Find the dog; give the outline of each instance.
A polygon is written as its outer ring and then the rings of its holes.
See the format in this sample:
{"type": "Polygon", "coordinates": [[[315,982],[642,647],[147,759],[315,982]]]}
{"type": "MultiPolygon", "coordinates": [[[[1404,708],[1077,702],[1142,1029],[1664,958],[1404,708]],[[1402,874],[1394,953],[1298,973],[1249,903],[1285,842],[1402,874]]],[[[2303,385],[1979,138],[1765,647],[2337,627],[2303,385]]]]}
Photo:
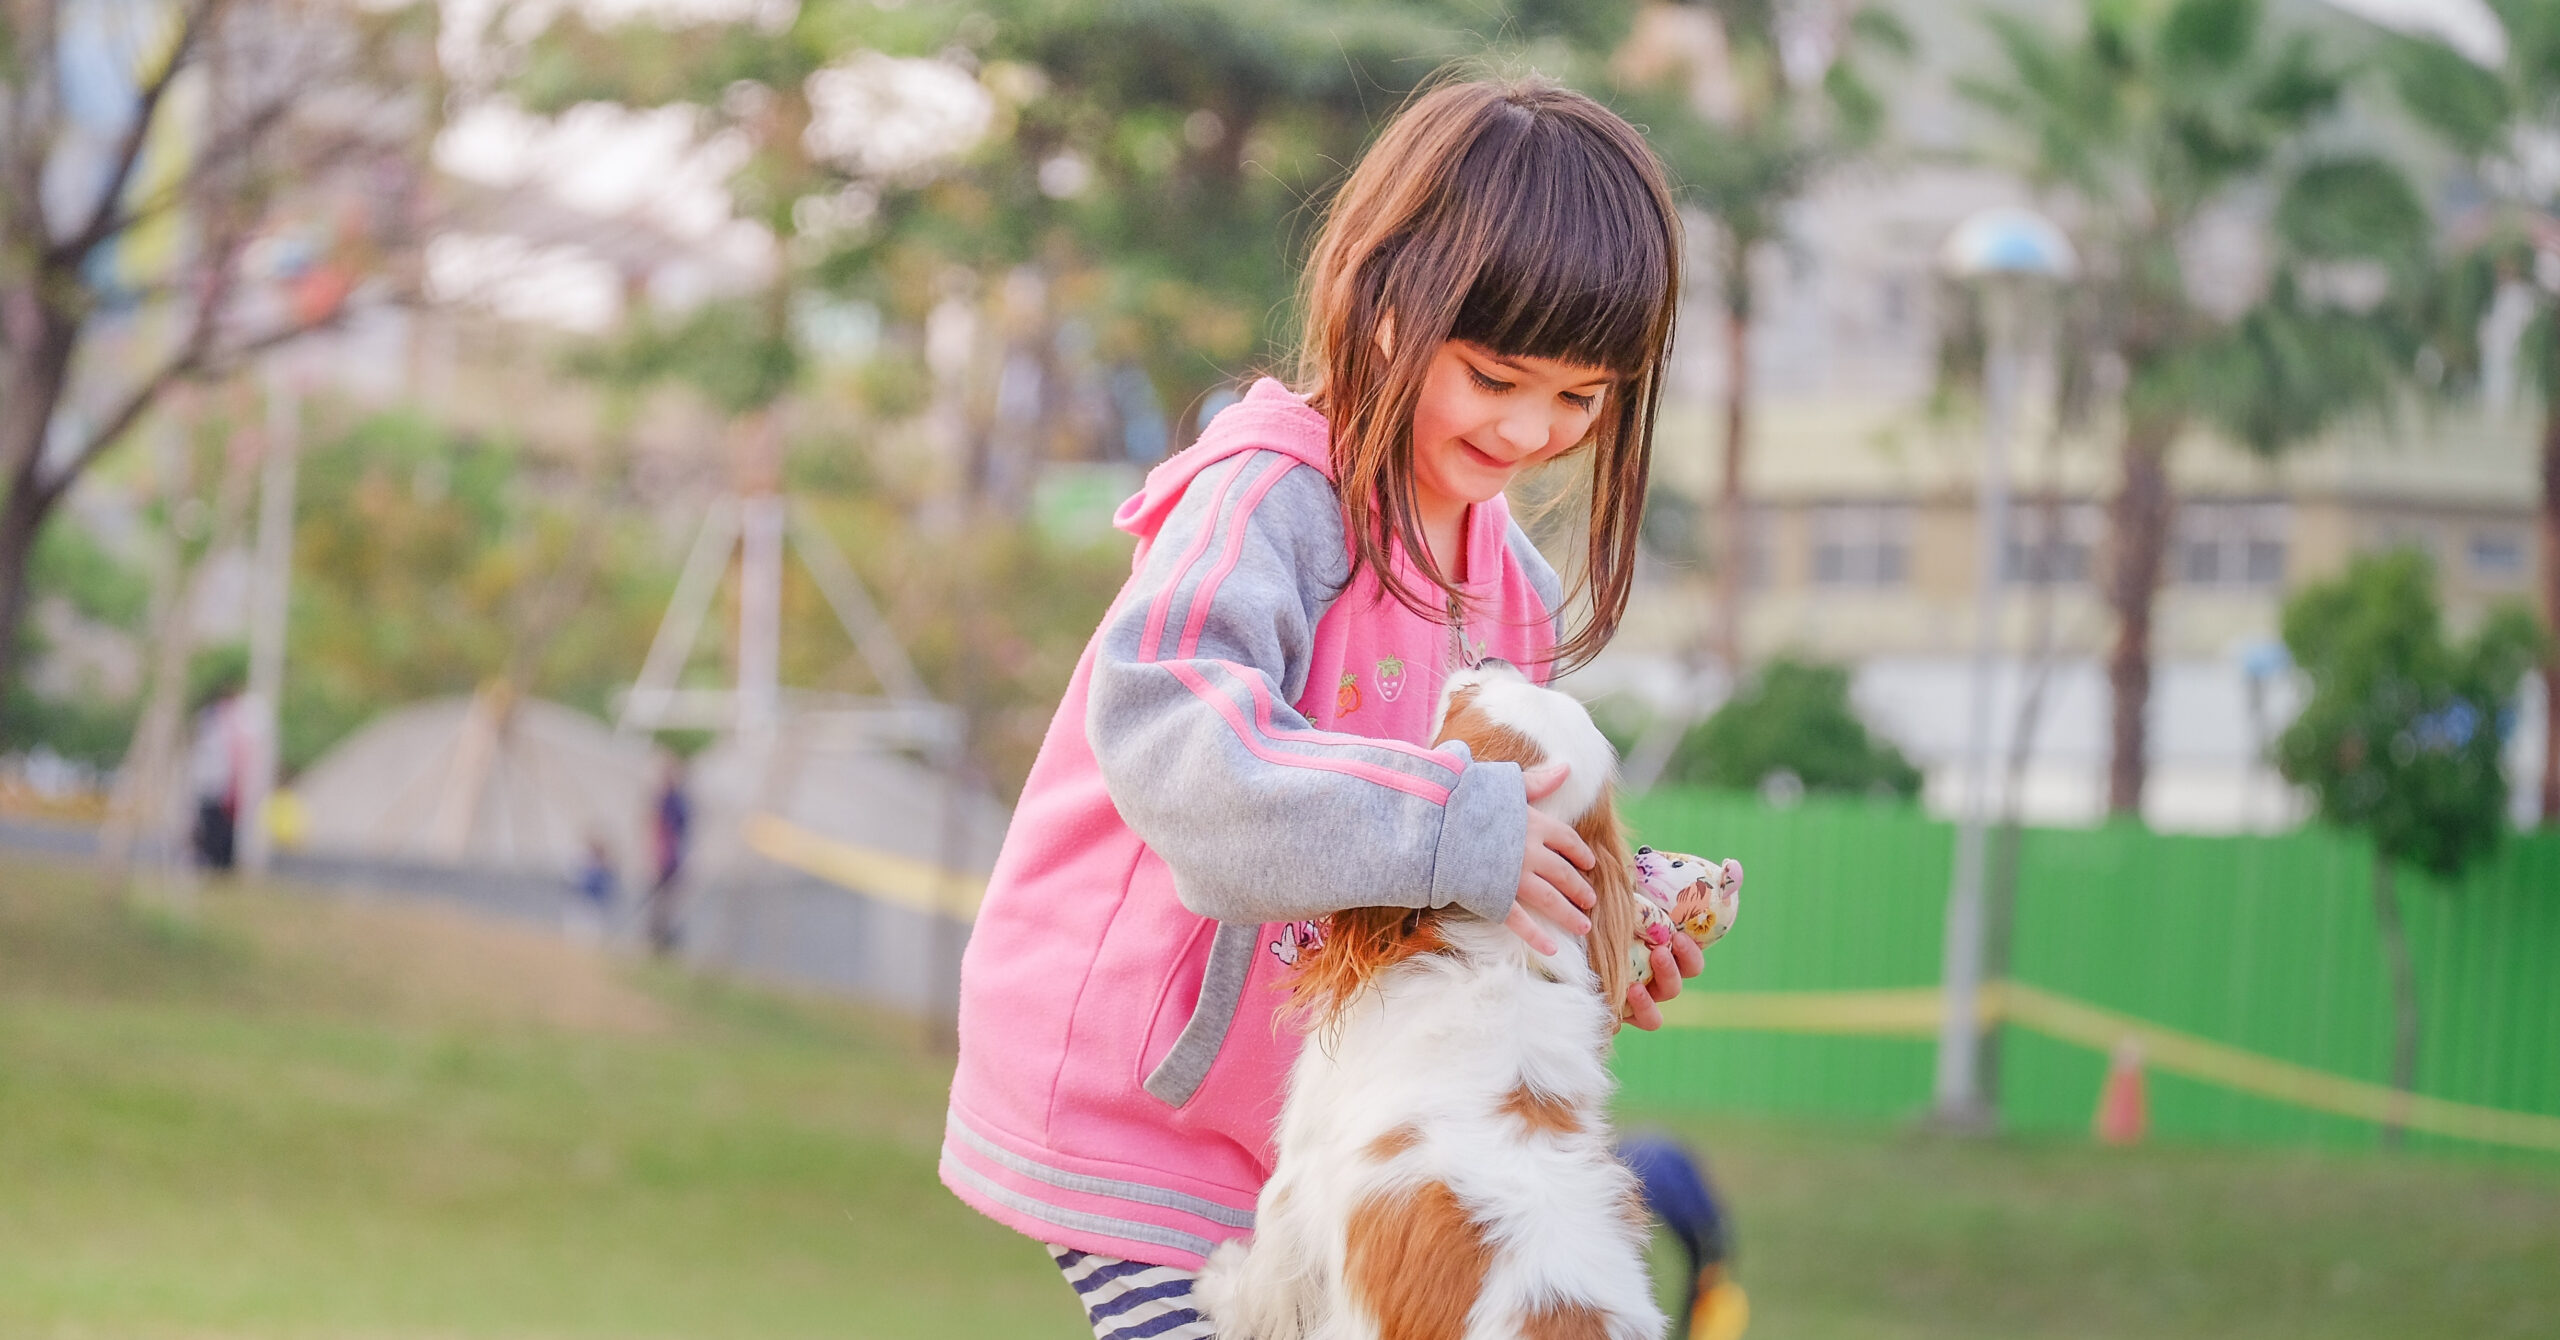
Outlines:
{"type": "Polygon", "coordinates": [[[1646,958],[1644,896],[1611,799],[1615,754],[1578,702],[1497,661],[1454,675],[1445,690],[1435,736],[1467,743],[1477,761],[1568,764],[1568,779],[1537,807],[1572,824],[1594,855],[1592,929],[1582,943],[1548,925],[1559,952],[1540,955],[1511,930],[1458,909],[1361,908],[1333,916],[1319,948],[1303,954],[1291,990],[1311,1032],[1288,1083],[1273,1175],[1260,1194],[1254,1237],[1221,1246],[1206,1263],[1196,1297],[1227,1340],[1651,1340],[1665,1328],[1645,1268],[1650,1221],[1634,1175],[1614,1155],[1605,1111],[1615,1083],[1605,1061],[1624,1001],[1646,958]]]}

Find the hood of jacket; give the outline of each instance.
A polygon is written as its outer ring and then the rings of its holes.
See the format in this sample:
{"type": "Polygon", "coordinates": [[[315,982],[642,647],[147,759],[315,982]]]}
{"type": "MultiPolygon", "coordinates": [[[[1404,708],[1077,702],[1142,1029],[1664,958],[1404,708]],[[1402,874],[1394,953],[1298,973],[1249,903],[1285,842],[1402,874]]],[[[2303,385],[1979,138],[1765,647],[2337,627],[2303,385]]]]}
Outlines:
{"type": "Polygon", "coordinates": [[[1257,379],[1242,399],[1217,413],[1193,445],[1160,463],[1149,473],[1141,490],[1123,503],[1113,517],[1116,528],[1151,542],[1196,475],[1222,459],[1253,450],[1275,450],[1299,459],[1331,478],[1330,427],[1324,416],[1276,379],[1257,379]]]}

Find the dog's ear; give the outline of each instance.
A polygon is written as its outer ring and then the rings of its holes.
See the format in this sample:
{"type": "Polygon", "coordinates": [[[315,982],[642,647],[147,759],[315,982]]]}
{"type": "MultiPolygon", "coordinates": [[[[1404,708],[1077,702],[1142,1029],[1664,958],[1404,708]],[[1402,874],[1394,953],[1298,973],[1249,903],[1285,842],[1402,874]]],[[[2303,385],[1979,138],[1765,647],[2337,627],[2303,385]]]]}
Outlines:
{"type": "Polygon", "coordinates": [[[1296,971],[1289,979],[1292,1007],[1301,1012],[1311,1026],[1320,1026],[1331,1020],[1386,969],[1409,958],[1441,948],[1438,911],[1385,907],[1346,908],[1330,917],[1320,944],[1302,951],[1296,971]]]}
{"type": "Polygon", "coordinates": [[[1634,978],[1633,956],[1642,923],[1632,857],[1615,811],[1613,787],[1604,787],[1598,799],[1576,824],[1577,833],[1592,852],[1595,863],[1588,876],[1596,898],[1590,914],[1592,929],[1585,943],[1589,961],[1613,1015],[1624,1017],[1627,991],[1634,978]]]}

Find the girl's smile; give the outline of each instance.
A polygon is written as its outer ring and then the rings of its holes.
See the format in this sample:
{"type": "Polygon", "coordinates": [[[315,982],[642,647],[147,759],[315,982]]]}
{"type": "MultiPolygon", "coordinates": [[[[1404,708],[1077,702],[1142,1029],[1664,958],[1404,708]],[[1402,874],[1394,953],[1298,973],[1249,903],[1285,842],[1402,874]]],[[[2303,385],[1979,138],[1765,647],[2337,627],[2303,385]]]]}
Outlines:
{"type": "Polygon", "coordinates": [[[1602,369],[1534,356],[1501,354],[1468,340],[1444,341],[1428,366],[1413,417],[1413,485],[1421,526],[1437,567],[1453,579],[1463,580],[1462,538],[1466,508],[1499,495],[1521,471],[1567,453],[1587,440],[1617,375],[1602,369]]]}

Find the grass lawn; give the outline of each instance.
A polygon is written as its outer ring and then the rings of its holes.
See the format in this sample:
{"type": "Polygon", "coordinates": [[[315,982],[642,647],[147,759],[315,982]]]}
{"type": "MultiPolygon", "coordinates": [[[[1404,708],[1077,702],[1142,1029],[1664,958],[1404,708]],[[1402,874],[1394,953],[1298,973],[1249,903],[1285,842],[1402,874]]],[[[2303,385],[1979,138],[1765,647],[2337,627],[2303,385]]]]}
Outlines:
{"type": "MultiPolygon", "coordinates": [[[[108,902],[84,870],[0,856],[0,1337],[901,1337],[1078,1337],[1082,1323],[1039,1249],[959,1207],[931,1174],[947,1066],[917,1044],[912,1026],[830,1005],[664,975],[415,905],[216,887],[188,918],[108,902]]],[[[2560,1171],[2519,1165],[2247,1152],[1953,1144],[1876,1130],[1640,1117],[1703,1143],[1734,1205],[1756,1337],[2560,1336],[2560,1171]]]]}

